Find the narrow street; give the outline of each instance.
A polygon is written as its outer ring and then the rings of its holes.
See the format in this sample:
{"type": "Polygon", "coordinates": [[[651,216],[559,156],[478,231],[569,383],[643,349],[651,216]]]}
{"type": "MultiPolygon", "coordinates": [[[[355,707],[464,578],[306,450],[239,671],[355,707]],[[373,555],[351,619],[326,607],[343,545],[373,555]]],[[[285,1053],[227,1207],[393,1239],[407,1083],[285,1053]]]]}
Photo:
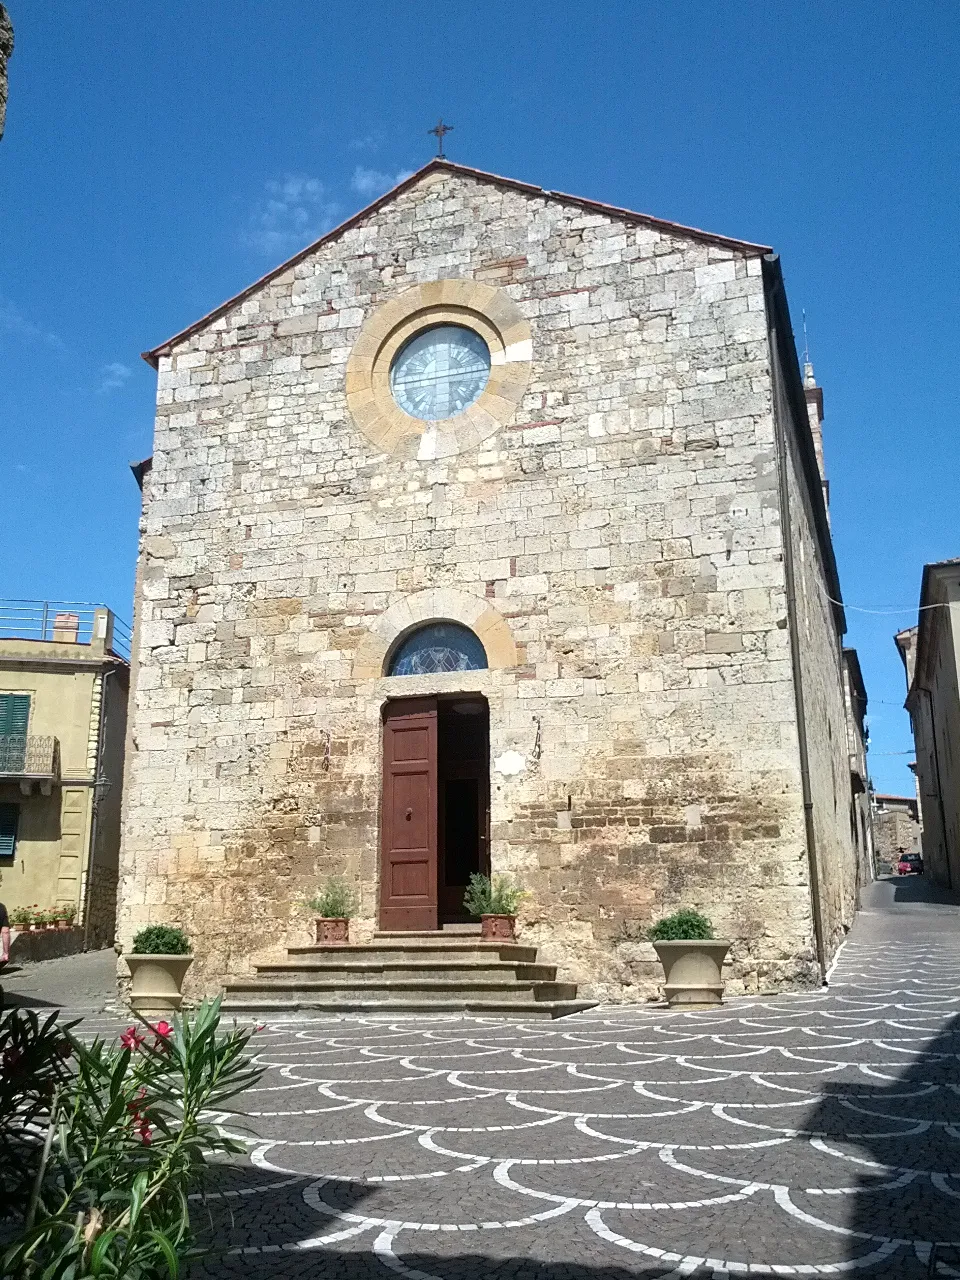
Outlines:
{"type": "MultiPolygon", "coordinates": [[[[927,1275],[931,1241],[956,1241],[935,1274],[960,1275],[960,1072],[960,906],[918,878],[869,886],[859,919],[824,992],[732,1001],[717,1013],[671,1014],[647,1008],[610,1007],[553,1023],[522,1024],[479,1019],[271,1021],[256,1039],[267,1076],[224,1125],[249,1143],[249,1161],[218,1173],[206,1238],[214,1254],[193,1274],[380,1276],[384,1267],[408,1278],[595,1275],[695,1276],[857,1274],[918,1279],[927,1275]]],[[[107,971],[103,953],[74,960],[72,972],[87,1011],[97,1005],[79,970],[107,971]]],[[[41,974],[24,971],[6,984],[51,1000],[55,994],[41,974]]],[[[93,1014],[83,1026],[113,1030],[116,1017],[93,1014]]]]}

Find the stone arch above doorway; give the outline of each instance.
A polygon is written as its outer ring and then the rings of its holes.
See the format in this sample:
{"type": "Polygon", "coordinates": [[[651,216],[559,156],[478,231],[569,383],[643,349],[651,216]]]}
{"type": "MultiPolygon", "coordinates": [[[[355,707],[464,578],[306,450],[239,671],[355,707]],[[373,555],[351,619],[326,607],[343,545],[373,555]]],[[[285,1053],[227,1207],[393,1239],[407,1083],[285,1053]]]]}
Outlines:
{"type": "Polygon", "coordinates": [[[481,641],[487,656],[488,668],[492,670],[509,668],[517,664],[516,645],[506,619],[484,599],[457,588],[435,588],[416,593],[399,600],[384,611],[370,627],[367,635],[358,648],[354,661],[354,679],[369,679],[384,676],[386,658],[398,641],[411,632],[427,623],[447,621],[459,623],[473,631],[481,641]]]}

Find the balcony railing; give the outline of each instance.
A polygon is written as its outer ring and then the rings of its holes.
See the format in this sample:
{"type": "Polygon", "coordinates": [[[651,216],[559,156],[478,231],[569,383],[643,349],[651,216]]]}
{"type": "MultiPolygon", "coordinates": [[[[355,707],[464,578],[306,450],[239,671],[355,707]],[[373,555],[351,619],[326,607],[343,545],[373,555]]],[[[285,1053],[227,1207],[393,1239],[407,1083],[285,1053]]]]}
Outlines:
{"type": "Polygon", "coordinates": [[[108,652],[129,661],[131,642],[130,628],[105,606],[80,602],[7,599],[0,601],[0,638],[66,643],[81,645],[101,644],[108,652]]]}
{"type": "Polygon", "coordinates": [[[57,737],[48,736],[0,735],[0,777],[28,779],[32,778],[44,781],[60,780],[60,745],[57,737]]]}

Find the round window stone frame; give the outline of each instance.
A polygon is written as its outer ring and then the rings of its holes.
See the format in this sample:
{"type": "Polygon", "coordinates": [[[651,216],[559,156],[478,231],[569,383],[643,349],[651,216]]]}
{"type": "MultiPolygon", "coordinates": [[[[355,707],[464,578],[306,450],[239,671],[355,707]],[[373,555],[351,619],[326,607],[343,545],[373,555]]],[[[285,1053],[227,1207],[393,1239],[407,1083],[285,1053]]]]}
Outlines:
{"type": "Polygon", "coordinates": [[[357,427],[381,453],[427,461],[473,449],[512,421],[530,379],[532,356],[532,330],[516,303],[501,290],[472,280],[441,280],[413,286],[374,311],[365,321],[348,360],[346,375],[346,404],[357,427]],[[490,372],[487,384],[477,399],[461,413],[445,419],[426,421],[410,416],[395,402],[390,385],[390,369],[399,350],[420,332],[446,323],[474,330],[484,339],[490,352],[490,372]]]}

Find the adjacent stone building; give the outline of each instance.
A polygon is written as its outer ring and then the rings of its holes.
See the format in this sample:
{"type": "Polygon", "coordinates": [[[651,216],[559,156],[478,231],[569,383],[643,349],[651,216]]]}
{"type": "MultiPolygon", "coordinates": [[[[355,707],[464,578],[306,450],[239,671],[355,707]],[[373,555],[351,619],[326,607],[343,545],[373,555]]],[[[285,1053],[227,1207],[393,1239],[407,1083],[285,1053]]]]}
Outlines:
{"type": "Polygon", "coordinates": [[[844,648],[843,653],[845,701],[847,713],[850,784],[849,817],[852,841],[856,852],[859,884],[872,882],[876,876],[874,840],[867,755],[868,749],[868,733],[866,725],[868,698],[857,652],[854,648],[844,648]]]}
{"type": "Polygon", "coordinates": [[[921,810],[924,870],[947,888],[960,889],[960,558],[925,565],[922,578],[918,626],[898,633],[895,640],[905,667],[908,687],[906,706],[911,719],[916,751],[916,773],[921,810]]]}
{"type": "Polygon", "coordinates": [[[149,921],[181,923],[196,943],[195,986],[210,988],[308,932],[300,901],[332,873],[345,875],[361,898],[354,939],[370,938],[376,928],[430,930],[462,918],[462,888],[471,870],[510,872],[528,889],[520,931],[588,995],[633,1001],[655,991],[629,937],[677,906],[700,907],[733,942],[730,989],[750,992],[819,981],[854,913],[858,880],[842,639],[845,628],[818,447],[822,398],[801,379],[778,259],[769,249],[435,160],[355,217],[145,357],[158,369],[158,411],[153,462],[137,469],[143,488],[135,679],[121,874],[121,940],[149,921]]]}
{"type": "Polygon", "coordinates": [[[901,852],[922,853],[918,802],[916,797],[877,793],[872,796],[872,812],[876,862],[878,874],[895,874],[901,852]]]}
{"type": "Polygon", "coordinates": [[[109,608],[55,602],[0,600],[0,897],[9,911],[35,907],[47,913],[64,907],[73,914],[87,946],[113,942],[116,916],[122,774],[129,685],[129,634],[109,608]]]}

